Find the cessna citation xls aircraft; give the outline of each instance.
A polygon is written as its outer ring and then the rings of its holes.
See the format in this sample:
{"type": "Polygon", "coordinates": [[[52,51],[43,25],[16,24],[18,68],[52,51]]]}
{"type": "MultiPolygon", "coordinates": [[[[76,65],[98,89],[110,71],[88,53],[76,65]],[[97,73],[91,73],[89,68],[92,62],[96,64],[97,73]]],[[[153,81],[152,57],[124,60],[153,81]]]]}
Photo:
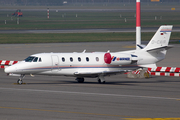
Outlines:
{"type": "Polygon", "coordinates": [[[98,78],[98,83],[104,83],[105,81],[104,77],[107,76],[114,75],[118,73],[123,73],[131,70],[135,70],[141,67],[156,67],[156,63],[164,59],[167,51],[172,28],[172,25],[162,25],[158,30],[150,41],[145,47],[141,45],[136,45],[141,49],[132,50],[128,51],[114,52],[106,51],[108,52],[98,52],[88,53],[84,51],[81,53],[43,53],[35,54],[30,56],[24,60],[6,68],[4,71],[10,75],[19,75],[20,77],[17,82],[22,85],[22,80],[25,75],[50,75],[69,76],[76,77],[76,80],[81,83],[84,82],[84,78],[88,77],[91,78],[98,78]]]}

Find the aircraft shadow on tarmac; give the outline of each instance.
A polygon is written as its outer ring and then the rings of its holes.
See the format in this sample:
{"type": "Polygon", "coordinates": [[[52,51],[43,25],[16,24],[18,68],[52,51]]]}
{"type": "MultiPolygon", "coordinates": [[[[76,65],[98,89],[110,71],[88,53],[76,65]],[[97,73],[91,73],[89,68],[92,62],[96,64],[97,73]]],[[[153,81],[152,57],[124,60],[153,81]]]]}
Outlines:
{"type": "Polygon", "coordinates": [[[179,78],[173,79],[169,79],[162,77],[164,78],[160,78],[160,76],[157,80],[157,78],[153,80],[153,78],[147,79],[129,79],[125,78],[128,80],[112,81],[106,81],[106,83],[101,83],[101,84],[96,81],[91,80],[93,81],[92,82],[86,81],[83,83],[78,83],[77,81],[63,80],[58,80],[47,82],[48,81],[44,82],[29,82],[28,84],[28,82],[25,84],[29,85],[38,84],[36,85],[40,84],[38,85],[43,84],[57,84],[62,85],[60,84],[64,85],[62,84],[66,85],[64,84],[71,85],[69,84],[80,85],[86,84],[91,85],[96,85],[94,84],[99,85],[134,85],[132,86],[138,85],[152,83],[165,83],[180,82],[180,80],[177,79],[179,78]]]}

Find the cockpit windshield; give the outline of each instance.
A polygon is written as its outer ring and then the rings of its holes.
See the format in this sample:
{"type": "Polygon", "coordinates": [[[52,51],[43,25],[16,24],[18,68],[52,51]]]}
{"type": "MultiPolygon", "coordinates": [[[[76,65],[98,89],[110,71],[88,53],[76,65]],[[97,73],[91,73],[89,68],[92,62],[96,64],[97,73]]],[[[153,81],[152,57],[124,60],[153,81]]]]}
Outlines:
{"type": "Polygon", "coordinates": [[[35,57],[33,60],[33,62],[37,62],[38,61],[38,57],[35,57]]]}
{"type": "Polygon", "coordinates": [[[31,56],[30,56],[24,60],[26,61],[24,62],[32,62],[35,57],[31,56]]]}
{"type": "Polygon", "coordinates": [[[42,61],[41,58],[36,57],[32,56],[30,56],[24,60],[26,61],[24,62],[33,62],[31,61],[36,62],[38,61],[38,58],[40,63],[42,61]]]}

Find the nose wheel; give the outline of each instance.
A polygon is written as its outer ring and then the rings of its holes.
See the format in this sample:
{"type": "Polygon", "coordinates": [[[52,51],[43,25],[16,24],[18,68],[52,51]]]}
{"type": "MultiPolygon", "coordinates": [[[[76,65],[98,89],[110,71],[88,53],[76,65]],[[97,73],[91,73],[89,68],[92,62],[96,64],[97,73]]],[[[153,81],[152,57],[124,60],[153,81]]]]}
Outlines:
{"type": "Polygon", "coordinates": [[[23,84],[23,83],[22,79],[26,76],[25,75],[21,75],[19,79],[17,80],[17,84],[19,84],[19,85],[23,84]]]}
{"type": "Polygon", "coordinates": [[[23,83],[22,79],[18,79],[17,84],[22,85],[20,84],[24,84],[23,83]]]}

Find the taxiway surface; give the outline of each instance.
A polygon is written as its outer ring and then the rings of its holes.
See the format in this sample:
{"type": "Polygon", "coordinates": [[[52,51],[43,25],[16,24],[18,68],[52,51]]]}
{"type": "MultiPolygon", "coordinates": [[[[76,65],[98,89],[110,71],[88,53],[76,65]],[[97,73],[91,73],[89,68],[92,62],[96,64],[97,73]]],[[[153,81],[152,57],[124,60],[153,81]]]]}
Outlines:
{"type": "MultiPolygon", "coordinates": [[[[100,29],[56,29],[52,30],[54,29],[50,30],[52,29],[42,30],[0,30],[0,33],[22,33],[20,34],[27,33],[105,33],[120,32],[136,32],[136,29],[134,28],[111,28],[113,29],[109,28],[110,29],[106,28],[102,29],[104,28],[100,29]]],[[[142,27],[141,31],[144,32],[153,32],[155,33],[158,29],[159,28],[153,27],[142,27]]],[[[178,27],[174,27],[172,31],[173,32],[180,32],[180,28],[178,27]]]]}
{"type": "MultiPolygon", "coordinates": [[[[0,119],[29,120],[35,119],[52,120],[60,119],[77,120],[112,120],[128,118],[165,118],[180,117],[180,81],[179,77],[159,77],[155,76],[148,79],[127,79],[125,74],[121,75],[106,77],[106,84],[98,84],[97,79],[85,79],[85,83],[77,83],[72,77],[44,76],[37,76],[33,77],[27,76],[23,79],[26,84],[20,85],[15,84],[18,78],[7,76],[6,75],[1,68],[0,73],[0,119]]],[[[34,53],[49,52],[82,52],[85,48],[87,52],[100,51],[108,51],[106,50],[117,51],[134,49],[134,42],[95,42],[90,43],[65,43],[43,44],[0,44],[0,59],[9,60],[21,60],[34,53]]],[[[180,45],[174,45],[174,47],[168,51],[166,59],[157,64],[160,66],[167,66],[180,67],[179,61],[180,59],[179,55],[180,45]]]]}

